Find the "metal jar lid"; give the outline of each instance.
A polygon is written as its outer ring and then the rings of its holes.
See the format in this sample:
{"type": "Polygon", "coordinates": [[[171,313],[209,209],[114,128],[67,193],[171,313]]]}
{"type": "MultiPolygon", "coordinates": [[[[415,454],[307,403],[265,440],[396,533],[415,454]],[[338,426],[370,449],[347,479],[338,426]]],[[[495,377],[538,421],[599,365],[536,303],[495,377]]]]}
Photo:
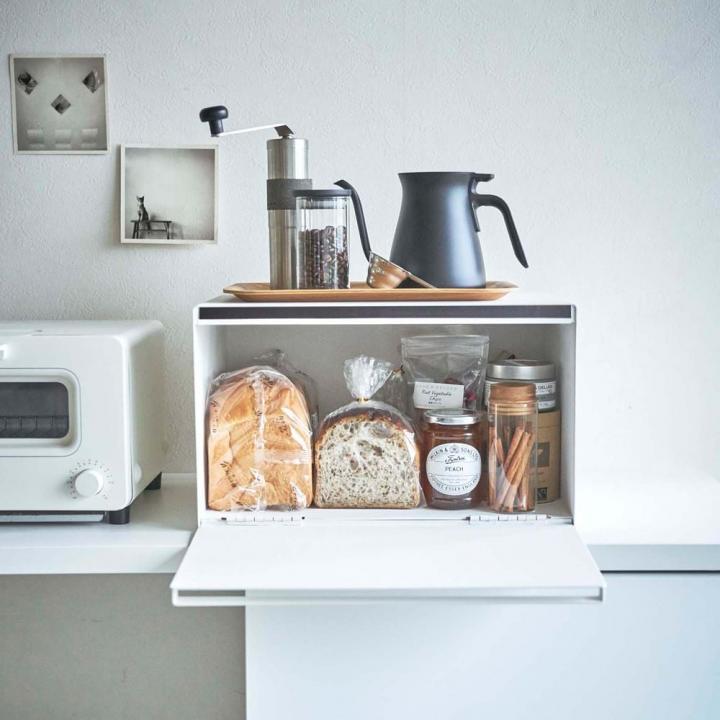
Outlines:
{"type": "Polygon", "coordinates": [[[487,377],[495,379],[515,381],[521,380],[524,381],[532,381],[555,380],[555,364],[551,362],[526,359],[507,359],[488,363],[487,370],[487,377]]]}
{"type": "Polygon", "coordinates": [[[302,189],[293,191],[293,195],[297,198],[301,197],[314,198],[320,198],[351,197],[351,191],[346,189],[336,188],[323,189],[319,188],[317,189],[302,189]]]}
{"type": "Polygon", "coordinates": [[[425,419],[428,423],[449,426],[473,425],[480,422],[481,418],[480,414],[471,410],[461,409],[436,409],[432,410],[426,410],[424,414],[425,419]]]}

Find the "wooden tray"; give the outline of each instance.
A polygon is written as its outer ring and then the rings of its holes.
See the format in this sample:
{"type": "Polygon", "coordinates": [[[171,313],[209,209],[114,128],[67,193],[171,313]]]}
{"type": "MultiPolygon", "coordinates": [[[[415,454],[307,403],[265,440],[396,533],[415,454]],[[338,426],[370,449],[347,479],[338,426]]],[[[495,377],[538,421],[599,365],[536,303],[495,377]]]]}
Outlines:
{"type": "Polygon", "coordinates": [[[501,298],[517,286],[509,282],[501,281],[488,281],[485,288],[417,288],[375,289],[362,282],[351,283],[351,289],[271,289],[269,283],[237,283],[224,288],[224,292],[244,301],[251,302],[365,302],[420,301],[493,301],[501,298]]]}

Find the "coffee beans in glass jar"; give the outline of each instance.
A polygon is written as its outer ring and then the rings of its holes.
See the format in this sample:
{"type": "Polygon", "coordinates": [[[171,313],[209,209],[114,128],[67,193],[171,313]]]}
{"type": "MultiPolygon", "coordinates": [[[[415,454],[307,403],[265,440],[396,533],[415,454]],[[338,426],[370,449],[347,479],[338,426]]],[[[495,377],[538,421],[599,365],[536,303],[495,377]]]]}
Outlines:
{"type": "Polygon", "coordinates": [[[304,288],[349,288],[349,269],[347,239],[347,231],[345,226],[327,226],[321,229],[311,229],[299,231],[299,250],[301,257],[300,274],[304,288]]]}
{"type": "Polygon", "coordinates": [[[347,229],[347,204],[350,194],[350,190],[338,189],[296,191],[297,227],[295,254],[297,266],[298,288],[336,289],[350,287],[347,229]]]}

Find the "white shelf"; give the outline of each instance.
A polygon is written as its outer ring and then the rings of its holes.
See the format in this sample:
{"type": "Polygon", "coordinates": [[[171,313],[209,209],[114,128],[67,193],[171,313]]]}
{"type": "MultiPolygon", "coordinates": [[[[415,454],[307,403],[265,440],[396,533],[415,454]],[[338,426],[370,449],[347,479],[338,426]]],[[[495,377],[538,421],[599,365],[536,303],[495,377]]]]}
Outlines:
{"type": "MultiPolygon", "coordinates": [[[[654,476],[643,479],[633,476],[611,478],[605,475],[583,478],[583,491],[576,521],[581,537],[588,545],[601,571],[720,571],[720,482],[710,476],[699,474],[681,480],[676,476],[654,476]]],[[[55,524],[0,526],[0,574],[175,573],[196,528],[196,489],[193,475],[169,475],[164,478],[162,490],[145,492],[132,507],[130,524],[123,526],[113,526],[102,523],[55,524]]],[[[549,513],[550,505],[542,505],[537,508],[549,513]]]]}
{"type": "Polygon", "coordinates": [[[550,524],[571,524],[572,517],[566,502],[561,499],[551,503],[537,504],[534,512],[511,514],[499,514],[486,508],[474,508],[466,510],[444,510],[423,506],[412,509],[339,509],[311,507],[303,510],[289,511],[243,511],[233,512],[205,511],[204,518],[213,521],[224,520],[231,524],[245,525],[300,524],[369,524],[387,524],[391,522],[401,522],[454,521],[458,523],[499,522],[504,524],[531,523],[542,522],[550,524]]]}
{"type": "Polygon", "coordinates": [[[194,475],[165,475],[160,490],[144,492],[131,507],[130,523],[126,525],[110,525],[104,522],[0,525],[0,575],[18,574],[163,573],[175,572],[197,526],[196,515],[196,491],[194,475]]]}

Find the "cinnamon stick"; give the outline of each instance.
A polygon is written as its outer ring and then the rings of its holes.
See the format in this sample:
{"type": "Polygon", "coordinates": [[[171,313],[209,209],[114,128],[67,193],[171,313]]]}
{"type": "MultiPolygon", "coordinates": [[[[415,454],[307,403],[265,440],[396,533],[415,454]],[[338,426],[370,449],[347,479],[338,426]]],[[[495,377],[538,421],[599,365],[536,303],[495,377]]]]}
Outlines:
{"type": "Polygon", "coordinates": [[[507,476],[509,484],[514,484],[516,477],[518,468],[526,451],[531,434],[523,431],[521,431],[522,435],[517,450],[508,464],[507,476]]]}
{"type": "Polygon", "coordinates": [[[522,477],[520,472],[521,466],[527,466],[534,438],[532,433],[523,432],[523,437],[512,461],[509,469],[506,475],[507,483],[505,490],[498,504],[499,507],[508,510],[512,510],[516,493],[522,477]]]}
{"type": "Polygon", "coordinates": [[[491,506],[494,505],[496,498],[496,434],[494,428],[490,428],[488,435],[488,501],[491,506]]]}
{"type": "Polygon", "coordinates": [[[506,483],[504,487],[498,503],[500,510],[511,510],[515,494],[515,480],[517,464],[521,455],[524,451],[525,443],[525,437],[524,434],[517,452],[515,454],[515,458],[506,473],[506,483]]]}
{"type": "Polygon", "coordinates": [[[504,465],[505,457],[504,449],[503,448],[503,443],[499,437],[495,439],[497,458],[500,464],[500,465],[504,465]]]}
{"type": "Polygon", "coordinates": [[[523,437],[524,429],[523,425],[519,424],[515,429],[508,451],[506,460],[504,464],[505,473],[507,474],[513,460],[513,458],[523,437]]]}
{"type": "Polygon", "coordinates": [[[496,458],[493,467],[495,486],[495,499],[497,502],[498,496],[503,496],[505,489],[505,479],[504,464],[506,458],[502,441],[500,437],[495,438],[496,458]]]}
{"type": "Polygon", "coordinates": [[[516,493],[516,497],[520,496],[520,509],[525,511],[529,510],[529,477],[528,468],[533,446],[533,440],[531,439],[528,450],[518,471],[520,479],[518,493],[516,493]]]}

